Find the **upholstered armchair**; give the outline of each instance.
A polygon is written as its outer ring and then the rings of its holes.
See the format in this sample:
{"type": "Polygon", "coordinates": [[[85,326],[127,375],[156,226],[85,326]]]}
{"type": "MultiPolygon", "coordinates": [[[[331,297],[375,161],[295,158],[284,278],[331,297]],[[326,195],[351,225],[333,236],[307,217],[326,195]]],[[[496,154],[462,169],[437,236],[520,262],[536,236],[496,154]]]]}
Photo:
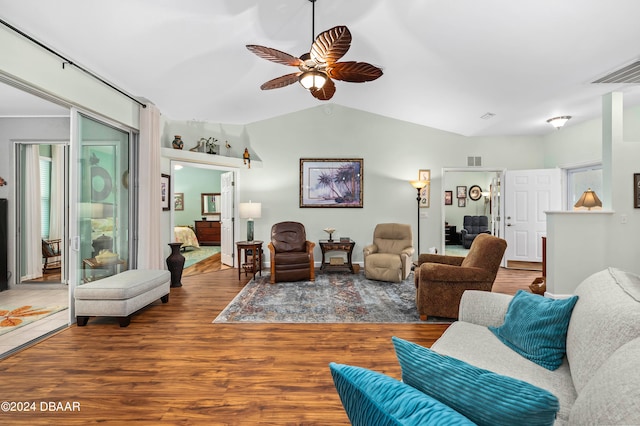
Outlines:
{"type": "Polygon", "coordinates": [[[300,223],[288,221],[274,224],[271,230],[271,241],[268,246],[270,251],[271,274],[270,279],[271,284],[282,281],[299,281],[305,280],[315,281],[313,250],[315,243],[306,240],[306,234],[304,225],[300,223]]]}
{"type": "Polygon", "coordinates": [[[465,248],[469,249],[477,235],[484,233],[489,234],[488,218],[485,216],[464,216],[463,221],[463,227],[461,230],[461,240],[464,247],[465,248]]]}
{"type": "Polygon", "coordinates": [[[466,257],[431,254],[420,254],[418,258],[418,265],[415,269],[416,303],[421,320],[426,320],[428,316],[444,317],[457,319],[460,302],[463,292],[469,290],[491,291],[494,282],[507,246],[506,240],[487,234],[480,234],[474,240],[466,257]]]}
{"type": "Polygon", "coordinates": [[[414,253],[414,249],[412,245],[412,233],[410,225],[393,223],[378,224],[375,228],[373,238],[373,243],[363,248],[365,277],[368,279],[393,282],[399,282],[407,278],[411,270],[411,261],[414,253]]]}

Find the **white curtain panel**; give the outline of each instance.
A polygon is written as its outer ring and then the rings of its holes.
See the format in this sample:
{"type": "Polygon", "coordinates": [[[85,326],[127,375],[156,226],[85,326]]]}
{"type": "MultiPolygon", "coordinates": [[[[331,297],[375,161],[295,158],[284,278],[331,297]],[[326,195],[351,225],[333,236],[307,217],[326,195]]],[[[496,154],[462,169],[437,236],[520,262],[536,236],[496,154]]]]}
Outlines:
{"type": "Polygon", "coordinates": [[[165,269],[164,263],[160,228],[161,224],[161,200],[160,187],[161,167],[160,160],[161,152],[160,129],[160,110],[154,105],[148,103],[146,108],[140,108],[139,162],[138,167],[138,177],[139,217],[142,219],[138,221],[139,226],[138,269],[165,269]]]}
{"type": "Polygon", "coordinates": [[[25,228],[23,231],[25,246],[25,269],[23,279],[26,280],[42,277],[42,266],[41,207],[40,172],[39,155],[39,145],[26,145],[25,154],[25,178],[24,187],[25,207],[23,212],[25,219],[25,228]]]}
{"type": "Polygon", "coordinates": [[[58,144],[52,144],[52,151],[51,183],[50,204],[49,229],[49,235],[50,239],[58,239],[63,237],[64,195],[64,145],[58,144]]]}

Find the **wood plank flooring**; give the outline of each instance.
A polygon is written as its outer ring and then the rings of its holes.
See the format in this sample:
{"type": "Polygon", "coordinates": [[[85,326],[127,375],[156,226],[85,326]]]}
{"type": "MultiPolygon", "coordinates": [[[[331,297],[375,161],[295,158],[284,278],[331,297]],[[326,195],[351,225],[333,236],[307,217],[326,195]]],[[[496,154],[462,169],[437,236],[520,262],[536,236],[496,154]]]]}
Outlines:
{"type": "MultiPolygon", "coordinates": [[[[86,327],[73,326],[36,345],[0,362],[1,392],[0,401],[35,402],[36,412],[0,412],[0,424],[23,425],[57,424],[74,425],[99,424],[175,425],[349,425],[348,420],[335,390],[328,367],[330,361],[362,366],[400,379],[400,371],[390,339],[394,335],[429,347],[439,337],[448,325],[405,324],[214,324],[210,323],[246,283],[249,277],[238,280],[235,268],[184,276],[181,288],[172,288],[169,304],[155,303],[134,316],[129,327],[121,329],[115,319],[91,319],[86,327]],[[50,402],[54,407],[79,406],[79,411],[52,411],[50,402]]],[[[494,291],[512,293],[527,286],[539,273],[531,271],[500,270],[494,291]]]]}

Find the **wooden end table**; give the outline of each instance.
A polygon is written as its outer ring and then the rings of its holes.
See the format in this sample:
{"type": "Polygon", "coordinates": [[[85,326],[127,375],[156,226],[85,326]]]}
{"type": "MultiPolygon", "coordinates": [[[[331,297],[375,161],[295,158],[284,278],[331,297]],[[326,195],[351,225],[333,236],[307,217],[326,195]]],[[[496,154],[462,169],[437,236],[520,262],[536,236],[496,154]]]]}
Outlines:
{"type": "Polygon", "coordinates": [[[352,240],[346,241],[338,241],[320,240],[319,243],[322,254],[322,261],[320,270],[331,269],[343,269],[348,268],[353,274],[354,272],[352,261],[352,253],[356,243],[352,240]],[[336,252],[345,252],[347,255],[347,263],[336,265],[325,261],[326,253],[335,251],[336,252]]]}
{"type": "Polygon", "coordinates": [[[241,273],[241,269],[244,269],[246,277],[248,271],[253,272],[253,279],[257,271],[261,275],[263,259],[262,248],[263,241],[256,240],[254,241],[242,241],[236,242],[238,261],[238,279],[240,279],[241,273]],[[251,249],[251,262],[249,264],[247,252],[251,249]],[[241,256],[244,250],[244,258],[241,256]]]}

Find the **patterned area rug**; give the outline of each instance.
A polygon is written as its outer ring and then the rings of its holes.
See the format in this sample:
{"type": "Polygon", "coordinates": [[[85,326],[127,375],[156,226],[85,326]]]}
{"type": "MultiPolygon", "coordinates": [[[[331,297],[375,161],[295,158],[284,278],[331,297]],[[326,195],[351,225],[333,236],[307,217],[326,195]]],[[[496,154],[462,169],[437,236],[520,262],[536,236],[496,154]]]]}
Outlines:
{"type": "Polygon", "coordinates": [[[0,307],[0,335],[9,332],[60,311],[67,308],[64,306],[42,307],[28,306],[17,306],[15,307],[0,307]]]}
{"type": "Polygon", "coordinates": [[[180,253],[185,257],[184,269],[207,258],[211,256],[220,252],[221,248],[218,246],[202,246],[198,248],[194,247],[193,246],[180,253]]]}
{"type": "Polygon", "coordinates": [[[415,287],[412,274],[406,281],[398,283],[380,282],[365,279],[363,272],[357,274],[341,273],[324,273],[318,272],[314,282],[286,282],[270,284],[268,274],[250,281],[213,322],[218,323],[409,323],[449,323],[453,320],[438,318],[431,318],[425,322],[420,321],[415,304],[415,287]]]}

